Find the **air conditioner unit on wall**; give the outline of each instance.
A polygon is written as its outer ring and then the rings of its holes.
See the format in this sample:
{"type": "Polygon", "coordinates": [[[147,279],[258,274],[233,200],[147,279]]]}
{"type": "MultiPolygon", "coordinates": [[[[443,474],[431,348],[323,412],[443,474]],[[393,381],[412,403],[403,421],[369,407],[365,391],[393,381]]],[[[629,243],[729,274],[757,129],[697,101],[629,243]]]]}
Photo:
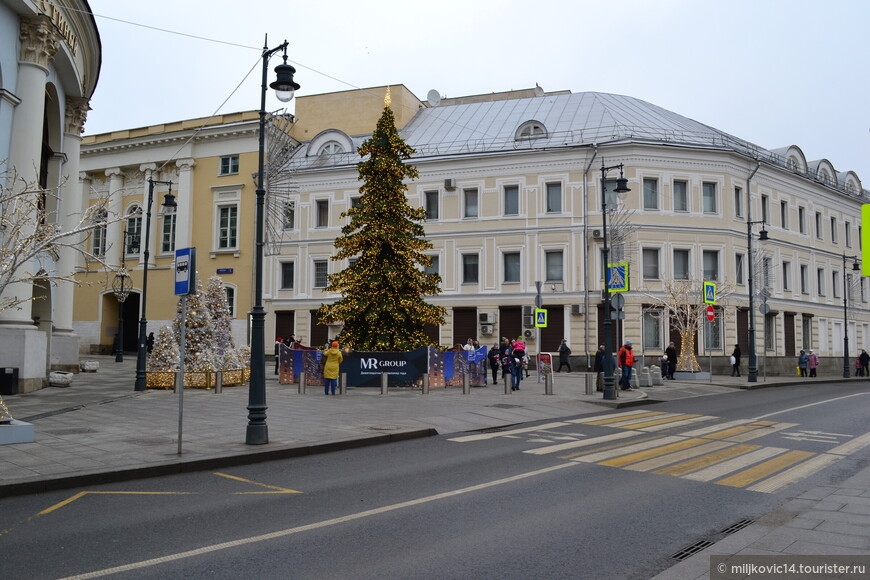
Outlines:
{"type": "Polygon", "coordinates": [[[481,312],[479,315],[479,322],[482,324],[490,324],[494,323],[494,317],[493,313],[485,312],[481,312]]]}
{"type": "Polygon", "coordinates": [[[582,315],[584,312],[584,305],[582,304],[573,304],[575,305],[571,305],[571,314],[576,315],[582,315]]]}
{"type": "Polygon", "coordinates": [[[493,332],[493,325],[491,324],[485,324],[481,325],[480,331],[482,335],[491,335],[493,332]]]}
{"type": "Polygon", "coordinates": [[[444,180],[444,186],[447,191],[454,191],[456,188],[456,180],[452,178],[449,178],[444,180]]]}
{"type": "Polygon", "coordinates": [[[600,239],[603,238],[603,230],[601,229],[593,229],[592,231],[591,229],[592,237],[596,239],[600,239]]]}
{"type": "Polygon", "coordinates": [[[526,327],[534,327],[535,324],[534,315],[524,315],[523,318],[523,326],[526,327]]]}
{"type": "Polygon", "coordinates": [[[523,333],[523,335],[526,340],[527,341],[531,341],[535,339],[535,331],[531,329],[526,329],[523,333]]]}
{"type": "Polygon", "coordinates": [[[534,314],[534,308],[535,307],[526,305],[522,307],[522,313],[523,317],[529,316],[533,316],[534,314]]]}

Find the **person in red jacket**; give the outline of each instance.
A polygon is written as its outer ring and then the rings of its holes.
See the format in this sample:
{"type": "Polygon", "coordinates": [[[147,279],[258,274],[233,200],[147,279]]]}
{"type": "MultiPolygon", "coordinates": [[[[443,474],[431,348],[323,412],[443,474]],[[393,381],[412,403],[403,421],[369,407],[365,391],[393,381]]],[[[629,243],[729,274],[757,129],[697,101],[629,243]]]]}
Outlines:
{"type": "Polygon", "coordinates": [[[631,340],[626,340],[624,345],[619,350],[617,356],[617,363],[621,369],[621,376],[620,383],[622,390],[632,391],[631,380],[632,370],[636,360],[633,350],[631,340]]]}

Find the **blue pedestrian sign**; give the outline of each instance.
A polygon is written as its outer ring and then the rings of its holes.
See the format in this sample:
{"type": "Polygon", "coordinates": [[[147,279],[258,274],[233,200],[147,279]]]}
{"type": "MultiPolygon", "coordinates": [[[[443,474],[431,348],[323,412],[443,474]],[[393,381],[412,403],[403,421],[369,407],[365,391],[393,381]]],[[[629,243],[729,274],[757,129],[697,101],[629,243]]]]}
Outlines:
{"type": "Polygon", "coordinates": [[[535,327],[540,327],[542,328],[547,327],[547,309],[535,309],[535,327]]]}
{"type": "Polygon", "coordinates": [[[187,295],[195,292],[195,278],[196,266],[195,264],[196,248],[185,248],[183,249],[177,249],[175,255],[175,295],[187,295]]]}
{"type": "Polygon", "coordinates": [[[703,282],[703,293],[704,303],[716,305],[716,284],[712,282],[703,282]]]}
{"type": "Polygon", "coordinates": [[[629,264],[625,262],[608,264],[607,271],[607,284],[608,292],[625,292],[629,290],[629,264]]]}

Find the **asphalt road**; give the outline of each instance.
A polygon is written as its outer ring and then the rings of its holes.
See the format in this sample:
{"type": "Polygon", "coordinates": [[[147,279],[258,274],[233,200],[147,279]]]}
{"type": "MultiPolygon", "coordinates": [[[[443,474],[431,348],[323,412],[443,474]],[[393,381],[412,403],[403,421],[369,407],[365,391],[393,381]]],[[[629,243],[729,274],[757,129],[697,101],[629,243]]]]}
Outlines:
{"type": "Polygon", "coordinates": [[[527,425],[486,433],[457,434],[263,464],[0,500],[0,577],[11,580],[73,577],[164,578],[647,578],[676,563],[673,555],[701,540],[719,540],[729,526],[758,518],[815,484],[840,481],[870,461],[870,447],[865,447],[867,391],[857,392],[854,384],[787,387],[692,399],[527,425]]]}

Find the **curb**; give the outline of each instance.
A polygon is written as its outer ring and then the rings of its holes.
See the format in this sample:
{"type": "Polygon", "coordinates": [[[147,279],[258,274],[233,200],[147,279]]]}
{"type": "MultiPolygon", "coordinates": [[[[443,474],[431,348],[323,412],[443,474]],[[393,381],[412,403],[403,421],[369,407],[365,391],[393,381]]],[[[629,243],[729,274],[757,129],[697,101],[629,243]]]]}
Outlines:
{"type": "Polygon", "coordinates": [[[122,482],[136,479],[194,472],[220,468],[254,464],[262,462],[292,458],[396,442],[439,435],[434,428],[425,428],[365,437],[353,438],[325,443],[291,447],[282,447],[259,452],[234,455],[216,456],[188,461],[182,459],[153,465],[127,468],[106,472],[89,472],[49,479],[35,479],[4,485],[0,484],[0,498],[49,492],[83,486],[122,482]]]}

